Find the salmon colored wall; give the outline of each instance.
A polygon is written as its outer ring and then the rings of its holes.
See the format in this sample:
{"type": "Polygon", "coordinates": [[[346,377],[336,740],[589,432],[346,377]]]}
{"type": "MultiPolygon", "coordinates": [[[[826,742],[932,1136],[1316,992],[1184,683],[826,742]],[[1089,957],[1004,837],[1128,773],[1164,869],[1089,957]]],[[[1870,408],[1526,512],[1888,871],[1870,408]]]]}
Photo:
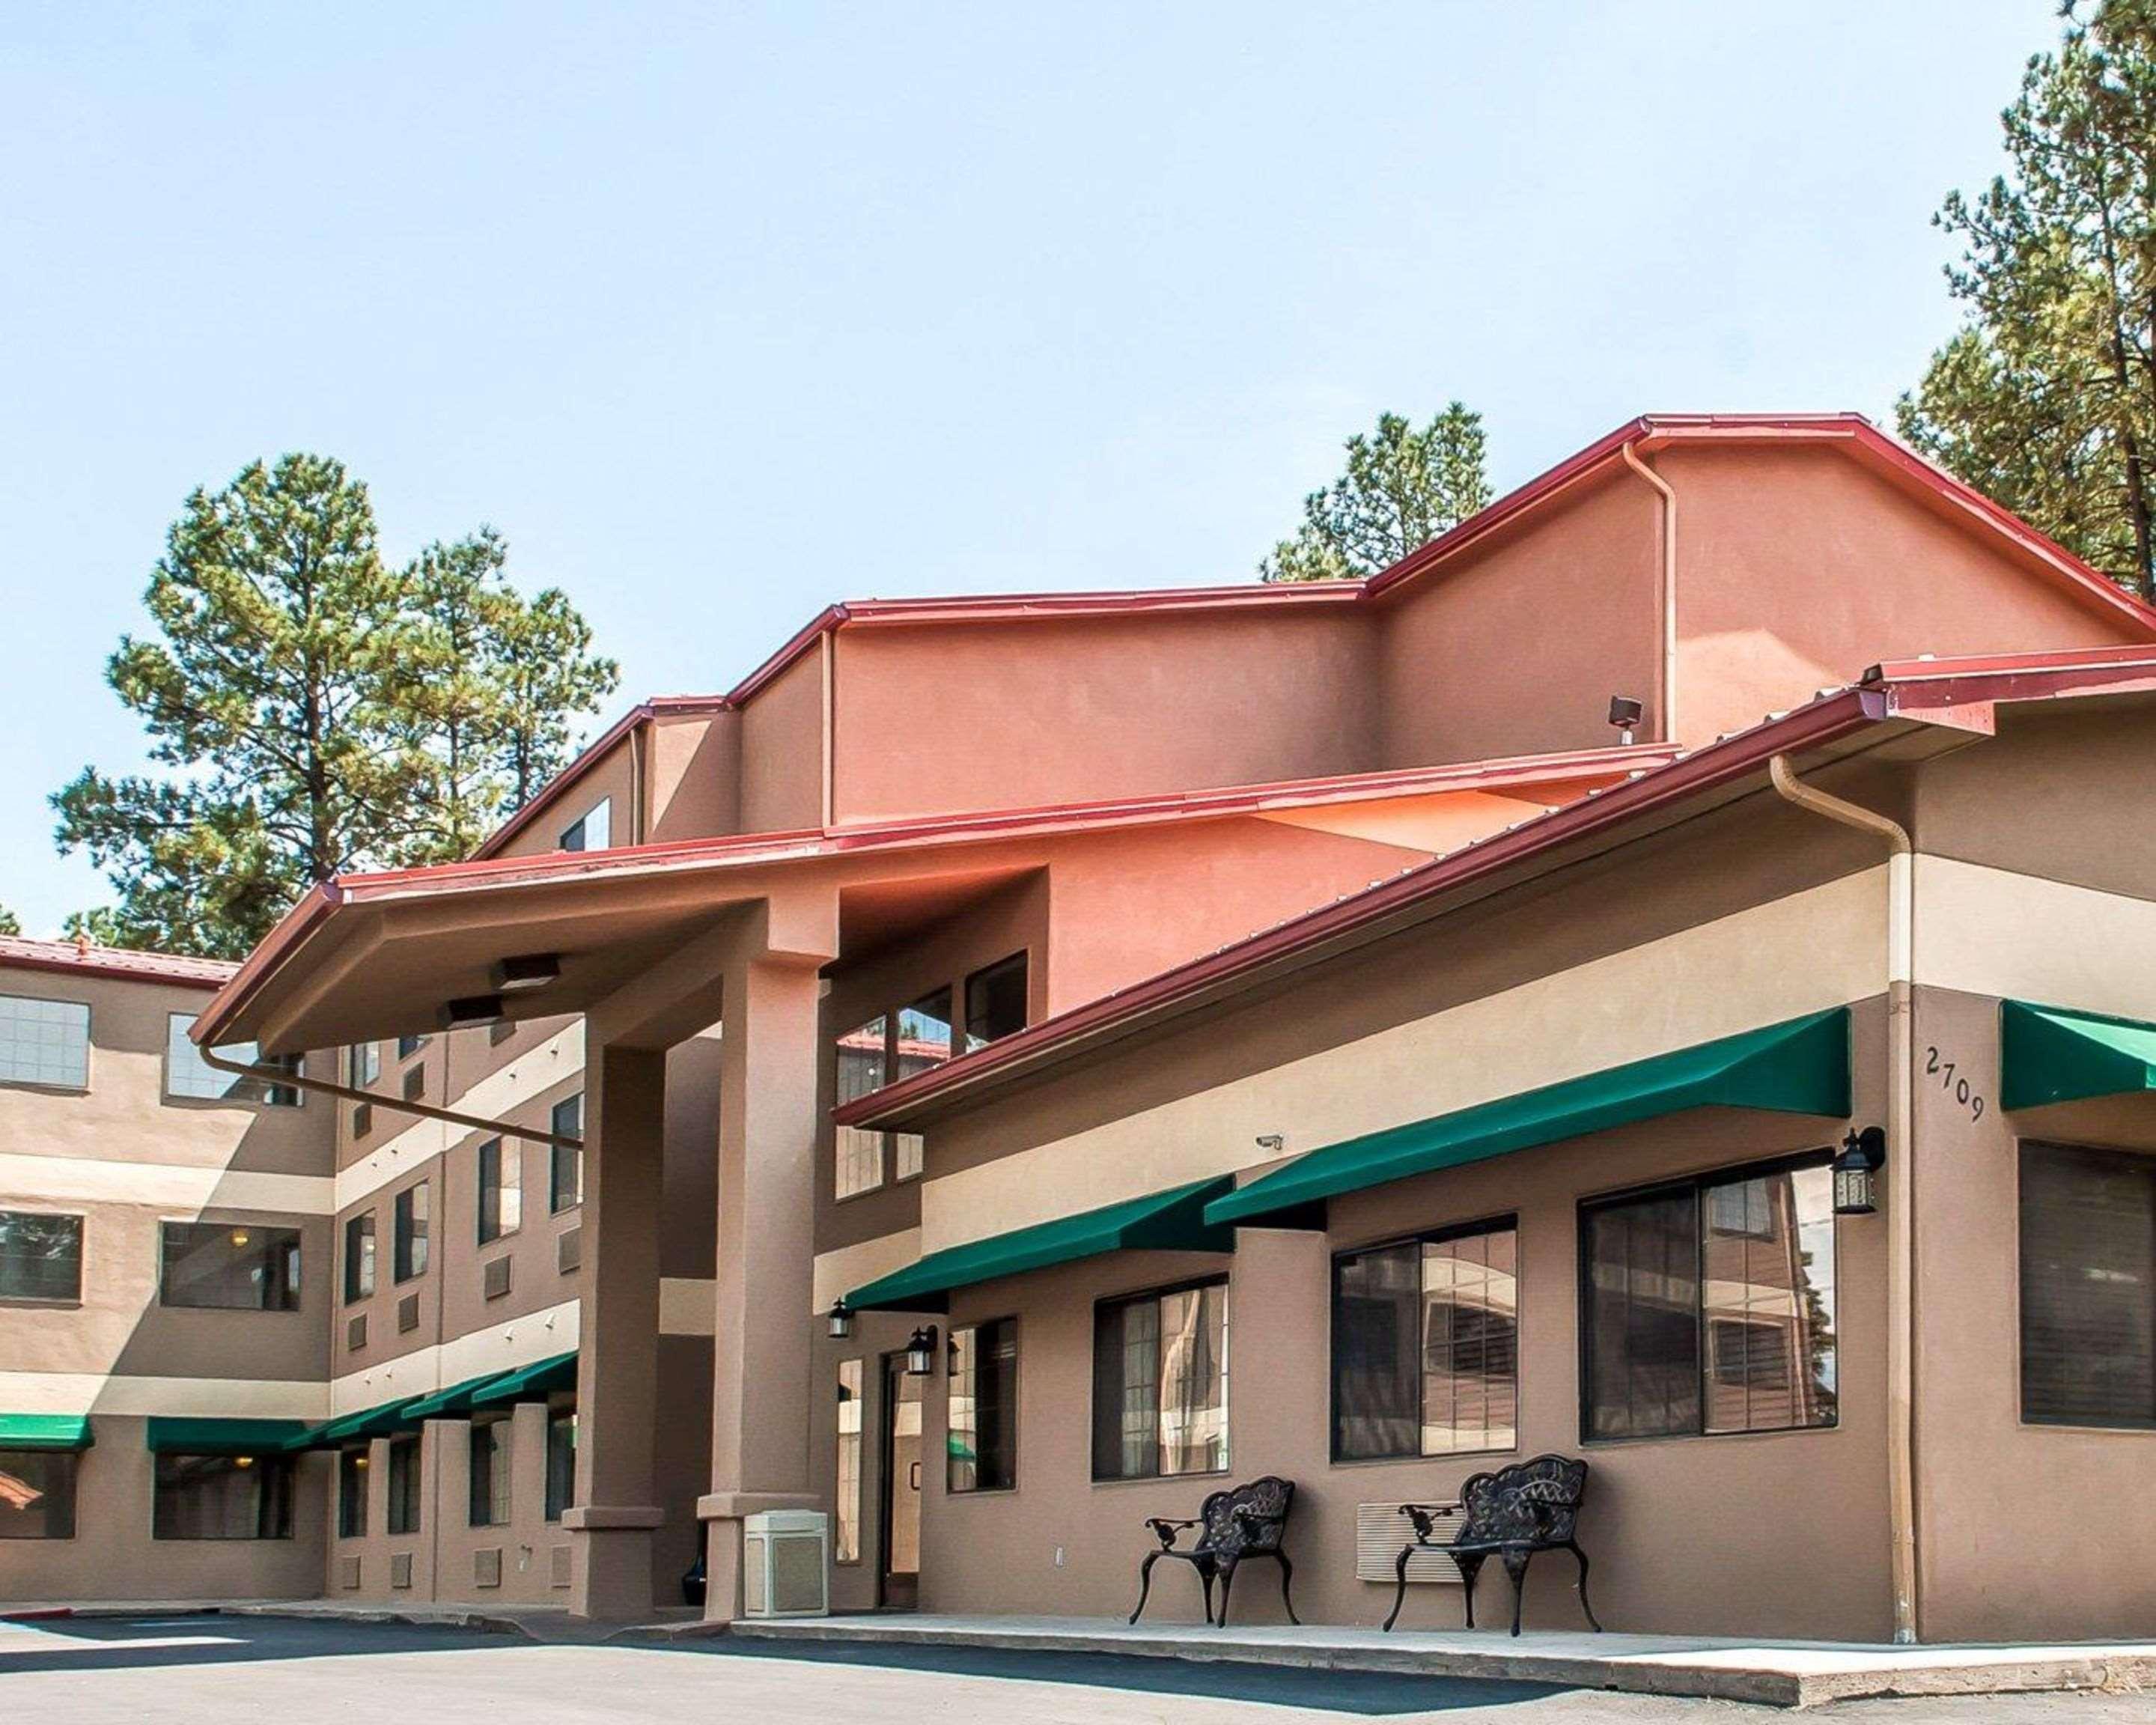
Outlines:
{"type": "Polygon", "coordinates": [[[655,719],[649,727],[648,841],[659,842],[737,832],[741,827],[741,716],[734,711],[655,719]]]}
{"type": "Polygon", "coordinates": [[[823,819],[823,668],[820,651],[811,651],[760,691],[741,713],[740,828],[744,832],[790,831],[820,826],[823,819]]]}
{"type": "Polygon", "coordinates": [[[1881,660],[2110,644],[2143,638],[2006,556],[1995,537],[1979,535],[1830,448],[1752,447],[1668,448],[1652,459],[1679,500],[1679,717],[1683,742],[1695,747],[1808,699],[1817,688],[1850,682],[1881,660]]]}
{"type": "Polygon", "coordinates": [[[1606,721],[1609,697],[1620,693],[1642,700],[1647,710],[1639,740],[1659,738],[1658,501],[1646,482],[1618,469],[1589,478],[1485,547],[1469,550],[1380,602],[1383,766],[1444,763],[1599,747],[1615,741],[1606,721]]]}
{"type": "Polygon", "coordinates": [[[836,790],[839,820],[855,822],[993,808],[1015,808],[1360,771],[1377,766],[1374,642],[1365,618],[1344,607],[847,629],[837,636],[836,790]]]}
{"type": "Polygon", "coordinates": [[[557,801],[534,817],[531,824],[501,848],[501,856],[541,856],[560,850],[560,835],[603,799],[610,799],[610,844],[621,847],[633,843],[634,776],[631,756],[632,738],[625,737],[592,764],[574,785],[564,790],[557,801]]]}

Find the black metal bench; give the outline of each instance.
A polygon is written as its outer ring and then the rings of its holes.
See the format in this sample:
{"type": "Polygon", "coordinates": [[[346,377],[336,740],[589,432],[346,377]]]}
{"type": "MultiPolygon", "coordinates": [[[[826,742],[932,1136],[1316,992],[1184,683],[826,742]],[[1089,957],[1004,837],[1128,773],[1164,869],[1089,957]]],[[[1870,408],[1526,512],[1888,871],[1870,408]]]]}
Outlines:
{"type": "Polygon", "coordinates": [[[1189,1520],[1150,1517],[1143,1523],[1159,1540],[1159,1548],[1146,1553],[1141,1564],[1141,1594],[1129,1620],[1134,1625],[1145,1608],[1153,1567],[1163,1557],[1189,1563],[1203,1583],[1206,1623],[1214,1625],[1213,1589],[1216,1578],[1220,1584],[1219,1626],[1226,1625],[1229,1592],[1237,1566],[1250,1558],[1270,1558],[1280,1566],[1283,1602],[1291,1622],[1299,1624],[1288,1593],[1293,1569],[1283,1548],[1284,1534],[1296,1488],[1291,1481],[1266,1476],[1244,1485],[1212,1493],[1201,1503],[1199,1517],[1189,1520]],[[1183,1532],[1194,1528],[1200,1530],[1190,1546],[1179,1548],[1176,1543],[1183,1532]]]}
{"type": "Polygon", "coordinates": [[[1408,1564],[1419,1549],[1436,1549],[1450,1556],[1462,1576],[1466,1628],[1474,1629],[1473,1599],[1477,1576],[1488,1556],[1499,1556],[1512,1583],[1514,1599],[1511,1634],[1519,1635],[1524,1579],[1532,1554],[1545,1550],[1568,1549],[1579,1568],[1576,1586],[1584,1613],[1594,1631],[1602,1630],[1588,1602],[1588,1558],[1576,1540],[1576,1523],[1589,1471],[1584,1461],[1553,1455],[1545,1455],[1496,1471],[1476,1474],[1464,1482],[1458,1503],[1403,1504],[1399,1512],[1413,1523],[1414,1536],[1398,1558],[1396,1598],[1383,1627],[1391,1631],[1405,1601],[1408,1564]],[[1436,1537],[1435,1517],[1452,1509],[1461,1512],[1462,1519],[1450,1540],[1436,1537]]]}

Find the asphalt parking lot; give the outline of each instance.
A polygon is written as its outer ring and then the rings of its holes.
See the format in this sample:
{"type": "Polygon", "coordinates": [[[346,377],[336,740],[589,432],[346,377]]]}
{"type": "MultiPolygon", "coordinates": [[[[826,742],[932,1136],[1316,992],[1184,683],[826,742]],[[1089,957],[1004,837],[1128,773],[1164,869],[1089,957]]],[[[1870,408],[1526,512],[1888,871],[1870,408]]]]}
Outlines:
{"type": "MultiPolygon", "coordinates": [[[[1175,1725],[1320,1725],[1365,1718],[1468,1725],[1559,1725],[1559,1722],[1684,1722],[1684,1725],[1763,1725],[1783,1716],[1770,1710],[1528,1685],[1081,1655],[726,1641],[550,1645],[465,1629],[270,1617],[182,1615],[0,1623],[0,1717],[67,1721],[69,1725],[195,1725],[249,1717],[425,1718],[434,1725],[519,1719],[576,1725],[820,1725],[833,1720],[876,1720],[879,1725],[1030,1721],[1107,1725],[1173,1721],[1175,1725]]],[[[1835,1721],[1953,1725],[2119,1725],[2156,1722],[2156,1697],[2102,1695],[1863,1702],[1827,1709],[1835,1721]]]]}

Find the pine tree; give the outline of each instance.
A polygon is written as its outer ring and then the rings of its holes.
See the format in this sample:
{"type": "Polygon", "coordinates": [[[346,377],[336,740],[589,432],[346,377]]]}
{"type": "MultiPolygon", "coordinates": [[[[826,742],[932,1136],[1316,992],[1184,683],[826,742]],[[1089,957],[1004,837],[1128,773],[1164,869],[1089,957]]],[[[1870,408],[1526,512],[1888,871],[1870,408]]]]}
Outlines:
{"type": "Polygon", "coordinates": [[[1329,487],[1305,496],[1304,521],[1294,538],[1280,542],[1260,566],[1260,578],[1270,583],[1362,578],[1378,573],[1491,501],[1485,471],[1485,437],[1480,416],[1455,400],[1419,432],[1401,415],[1381,413],[1373,435],[1355,434],[1348,440],[1346,471],[1329,487]]]}

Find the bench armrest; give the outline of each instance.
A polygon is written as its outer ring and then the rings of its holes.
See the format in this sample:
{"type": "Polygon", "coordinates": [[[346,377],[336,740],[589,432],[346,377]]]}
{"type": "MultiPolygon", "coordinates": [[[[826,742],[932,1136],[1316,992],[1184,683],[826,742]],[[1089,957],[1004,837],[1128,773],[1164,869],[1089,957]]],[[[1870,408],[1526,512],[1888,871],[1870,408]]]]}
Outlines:
{"type": "Polygon", "coordinates": [[[1143,1524],[1155,1534],[1163,1549],[1172,1548],[1180,1531],[1201,1525],[1197,1520],[1147,1517],[1143,1524]]]}
{"type": "Polygon", "coordinates": [[[1457,1501],[1406,1503],[1399,1506],[1398,1513],[1412,1521],[1418,1543],[1428,1543],[1435,1530],[1434,1523],[1436,1514],[1460,1509],[1463,1506],[1457,1501]]]}

